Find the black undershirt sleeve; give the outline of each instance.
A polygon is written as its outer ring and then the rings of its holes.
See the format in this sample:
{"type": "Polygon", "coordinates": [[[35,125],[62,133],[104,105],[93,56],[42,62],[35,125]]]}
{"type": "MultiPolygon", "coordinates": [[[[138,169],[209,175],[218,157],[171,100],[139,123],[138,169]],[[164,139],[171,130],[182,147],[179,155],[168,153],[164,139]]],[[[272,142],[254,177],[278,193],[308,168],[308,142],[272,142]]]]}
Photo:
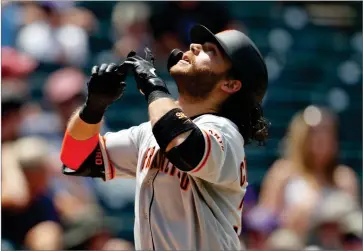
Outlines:
{"type": "Polygon", "coordinates": [[[64,165],[63,166],[62,170],[63,174],[73,176],[79,176],[96,178],[100,178],[105,179],[105,168],[104,163],[102,160],[102,154],[99,142],[96,147],[93,151],[82,164],[79,168],[80,169],[76,170],[71,169],[64,165]]]}

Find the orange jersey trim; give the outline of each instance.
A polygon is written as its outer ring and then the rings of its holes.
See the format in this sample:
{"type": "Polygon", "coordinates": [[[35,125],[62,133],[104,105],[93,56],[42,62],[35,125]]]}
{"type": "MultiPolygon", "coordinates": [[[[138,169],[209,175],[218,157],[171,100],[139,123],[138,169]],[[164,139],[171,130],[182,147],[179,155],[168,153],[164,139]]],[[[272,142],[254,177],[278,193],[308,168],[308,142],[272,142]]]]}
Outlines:
{"type": "Polygon", "coordinates": [[[205,165],[210,155],[211,149],[211,140],[209,135],[208,132],[207,132],[202,129],[202,132],[206,135],[207,141],[206,139],[207,143],[207,151],[204,157],[204,158],[199,166],[200,167],[197,167],[193,170],[190,172],[193,173],[200,171],[205,165]]]}

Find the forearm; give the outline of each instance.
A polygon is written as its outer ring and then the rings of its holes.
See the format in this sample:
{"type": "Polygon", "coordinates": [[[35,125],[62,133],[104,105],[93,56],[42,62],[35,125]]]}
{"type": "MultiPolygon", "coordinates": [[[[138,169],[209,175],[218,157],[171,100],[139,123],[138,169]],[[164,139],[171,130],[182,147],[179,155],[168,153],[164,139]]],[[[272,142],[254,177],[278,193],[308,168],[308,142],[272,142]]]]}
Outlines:
{"type": "Polygon", "coordinates": [[[4,143],[2,150],[2,166],[3,170],[2,175],[2,193],[1,195],[2,203],[1,203],[3,207],[14,208],[21,208],[25,207],[28,203],[30,198],[29,195],[28,184],[26,180],[25,176],[19,166],[19,165],[14,157],[14,151],[11,144],[4,143]]]}
{"type": "Polygon", "coordinates": [[[149,104],[148,110],[149,112],[149,117],[152,127],[156,124],[157,121],[161,118],[168,112],[173,109],[177,108],[181,109],[180,108],[175,102],[176,101],[171,98],[162,98],[158,99],[149,104]]]}
{"type": "Polygon", "coordinates": [[[65,166],[74,170],[77,170],[87,158],[94,150],[99,142],[99,135],[101,126],[101,122],[95,124],[91,124],[87,123],[81,119],[80,115],[80,109],[75,112],[75,113],[71,118],[68,124],[67,129],[64,136],[61,153],[61,161],[65,166]]]}
{"type": "Polygon", "coordinates": [[[99,134],[101,129],[102,123],[102,121],[96,124],[89,124],[85,122],[80,118],[79,113],[81,109],[78,109],[70,119],[67,127],[67,131],[71,137],[75,139],[76,140],[86,140],[92,137],[97,134],[99,134]]]}

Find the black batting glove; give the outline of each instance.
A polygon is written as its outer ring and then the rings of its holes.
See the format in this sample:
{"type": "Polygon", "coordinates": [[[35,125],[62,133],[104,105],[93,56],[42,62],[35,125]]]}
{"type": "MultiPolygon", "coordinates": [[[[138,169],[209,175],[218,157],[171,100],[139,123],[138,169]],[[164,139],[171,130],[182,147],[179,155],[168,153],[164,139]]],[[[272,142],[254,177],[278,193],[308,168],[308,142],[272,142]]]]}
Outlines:
{"type": "Polygon", "coordinates": [[[139,56],[138,57],[134,51],[130,52],[126,60],[123,64],[124,67],[131,69],[134,74],[135,80],[137,84],[137,87],[139,90],[145,97],[149,104],[153,101],[159,98],[164,97],[171,97],[168,89],[166,85],[163,80],[158,77],[155,72],[154,61],[154,57],[149,49],[145,47],[145,55],[146,53],[145,60],[139,56]]]}
{"type": "Polygon", "coordinates": [[[116,64],[110,63],[112,64],[102,64],[100,67],[95,65],[92,69],[92,74],[87,84],[88,90],[88,94],[86,102],[82,108],[80,112],[80,118],[87,123],[92,124],[96,124],[100,122],[107,108],[115,101],[121,97],[124,91],[125,87],[126,72],[119,72],[116,64]]]}

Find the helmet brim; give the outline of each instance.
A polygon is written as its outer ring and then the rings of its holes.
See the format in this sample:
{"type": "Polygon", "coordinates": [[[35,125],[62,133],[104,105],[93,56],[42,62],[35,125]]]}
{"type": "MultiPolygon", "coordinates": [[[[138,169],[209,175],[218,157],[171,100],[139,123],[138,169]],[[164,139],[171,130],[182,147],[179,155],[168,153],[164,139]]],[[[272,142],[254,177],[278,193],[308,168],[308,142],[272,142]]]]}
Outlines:
{"type": "Polygon", "coordinates": [[[223,54],[225,54],[230,60],[230,58],[224,45],[223,46],[223,42],[218,39],[212,31],[211,31],[206,27],[202,25],[198,24],[197,24],[192,27],[190,31],[190,35],[191,43],[203,44],[207,42],[210,42],[216,44],[223,54]]]}

